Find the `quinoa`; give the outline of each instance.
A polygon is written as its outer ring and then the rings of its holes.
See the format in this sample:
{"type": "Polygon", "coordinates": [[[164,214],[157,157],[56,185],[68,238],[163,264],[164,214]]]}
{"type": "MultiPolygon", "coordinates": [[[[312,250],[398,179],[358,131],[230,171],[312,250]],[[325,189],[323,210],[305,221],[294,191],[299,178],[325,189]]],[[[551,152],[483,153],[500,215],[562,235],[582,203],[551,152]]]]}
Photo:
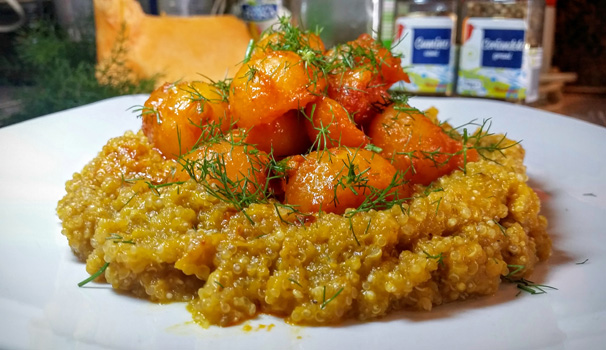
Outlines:
{"type": "MultiPolygon", "coordinates": [[[[398,309],[429,310],[444,303],[495,294],[512,265],[522,266],[513,278],[530,276],[537,262],[549,258],[552,244],[546,232],[547,221],[540,213],[540,200],[527,183],[523,149],[518,143],[495,153],[484,152],[482,159],[439,179],[428,187],[416,185],[413,200],[384,210],[373,210],[342,215],[322,213],[305,223],[288,220],[290,211],[272,200],[265,204],[251,204],[244,212],[208,194],[202,185],[192,180],[161,187],[153,185],[169,182],[178,164],[163,158],[142,133],[128,133],[110,140],[100,153],[66,184],[66,196],[58,202],[57,212],[70,246],[91,275],[109,263],[97,281],[110,283],[114,288],[156,302],[187,301],[195,320],[204,325],[230,326],[253,318],[259,313],[278,315],[295,324],[317,325],[334,324],[349,318],[364,320],[376,319],[398,309]]],[[[501,139],[499,134],[481,141],[488,143],[501,139]]]]}

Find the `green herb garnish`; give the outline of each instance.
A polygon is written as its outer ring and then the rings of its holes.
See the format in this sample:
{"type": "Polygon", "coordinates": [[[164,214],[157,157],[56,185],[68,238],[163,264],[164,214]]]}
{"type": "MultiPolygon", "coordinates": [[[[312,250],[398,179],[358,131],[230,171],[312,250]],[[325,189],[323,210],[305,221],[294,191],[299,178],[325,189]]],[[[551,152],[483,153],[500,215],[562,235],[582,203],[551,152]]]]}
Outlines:
{"type": "MultiPolygon", "coordinates": [[[[526,267],[523,265],[507,265],[508,268],[514,268],[514,270],[509,272],[504,278],[507,281],[511,283],[515,283],[517,287],[520,291],[524,291],[530,294],[544,294],[547,292],[546,289],[557,290],[557,288],[547,285],[537,284],[531,281],[524,278],[514,279],[513,280],[512,276],[517,274],[526,267]]],[[[516,296],[520,294],[519,292],[516,296]]]]}
{"type": "Polygon", "coordinates": [[[511,276],[515,275],[519,272],[525,268],[525,266],[523,265],[507,265],[508,268],[514,268],[514,270],[509,272],[505,277],[506,278],[510,278],[511,276]]]}
{"type": "Polygon", "coordinates": [[[493,222],[497,225],[504,236],[507,236],[506,229],[503,225],[502,225],[495,219],[493,219],[493,222]]]}
{"type": "Polygon", "coordinates": [[[132,244],[136,244],[131,240],[124,240],[123,237],[117,234],[112,234],[105,239],[107,240],[111,240],[115,243],[121,243],[132,244]]]}
{"type": "Polygon", "coordinates": [[[530,294],[543,294],[547,293],[546,289],[557,290],[557,288],[547,285],[537,284],[531,281],[522,278],[515,280],[509,281],[517,284],[517,288],[530,294]]]}
{"type": "Polygon", "coordinates": [[[373,152],[378,153],[382,152],[383,149],[382,148],[372,144],[367,144],[364,148],[369,151],[373,152]]]}
{"type": "Polygon", "coordinates": [[[289,281],[299,286],[299,287],[303,288],[303,287],[300,283],[295,280],[291,278],[288,278],[289,281]]]}
{"type": "Polygon", "coordinates": [[[341,293],[344,289],[344,287],[342,287],[331,297],[327,300],[326,299],[326,286],[324,286],[323,289],[323,300],[321,304],[320,308],[323,309],[341,293]]]}
{"type": "Polygon", "coordinates": [[[92,281],[98,277],[103,273],[104,273],[108,266],[109,266],[109,262],[106,262],[98,271],[93,274],[88,278],[78,283],[78,287],[82,287],[88,283],[92,281]]]}
{"type": "Polygon", "coordinates": [[[428,259],[437,259],[438,264],[444,266],[443,257],[444,259],[444,257],[442,252],[436,255],[432,255],[425,251],[425,250],[421,251],[425,254],[428,259]]]}

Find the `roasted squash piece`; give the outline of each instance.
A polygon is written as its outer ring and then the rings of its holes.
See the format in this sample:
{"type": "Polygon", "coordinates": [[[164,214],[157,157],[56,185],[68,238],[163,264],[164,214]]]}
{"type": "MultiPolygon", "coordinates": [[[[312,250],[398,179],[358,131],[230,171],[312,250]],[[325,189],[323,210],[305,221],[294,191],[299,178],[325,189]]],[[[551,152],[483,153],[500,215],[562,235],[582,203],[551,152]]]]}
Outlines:
{"type": "Polygon", "coordinates": [[[396,105],[389,106],[384,112],[373,119],[368,130],[368,134],[374,144],[382,149],[381,155],[390,160],[397,169],[406,172],[406,178],[415,183],[427,185],[441,176],[447,174],[460,167],[464,167],[466,161],[474,161],[478,159],[478,153],[473,149],[467,149],[463,152],[463,143],[452,138],[439,126],[435,124],[421,112],[407,105],[396,105]]]}
{"type": "Polygon", "coordinates": [[[304,153],[310,146],[310,141],[306,133],[303,131],[305,118],[299,110],[291,110],[282,116],[269,123],[257,125],[251,128],[246,134],[245,142],[254,145],[259,149],[267,153],[271,153],[276,157],[281,157],[304,153]]]}
{"type": "Polygon", "coordinates": [[[344,147],[339,147],[312,152],[305,156],[294,156],[287,163],[287,177],[284,181],[285,203],[291,205],[300,212],[309,213],[322,211],[343,214],[347,208],[357,208],[365,201],[375,201],[375,210],[387,205],[387,202],[395,198],[403,199],[410,195],[410,188],[399,177],[395,168],[385,159],[378,154],[367,150],[344,147]]]}
{"type": "Polygon", "coordinates": [[[328,77],[328,96],[342,104],[354,118],[357,124],[364,125],[385,106],[390,103],[388,89],[395,83],[402,80],[409,81],[407,74],[402,70],[400,58],[393,56],[389,50],[378,43],[367,34],[362,34],[358,39],[338,46],[327,52],[326,56],[332,63],[332,68],[328,77]]]}
{"type": "Polygon", "coordinates": [[[339,146],[358,147],[362,147],[368,144],[368,139],[362,130],[358,129],[355,123],[345,108],[335,100],[327,97],[323,97],[317,102],[308,104],[305,110],[306,119],[305,126],[309,138],[314,142],[314,146],[318,149],[331,148],[339,146]]]}
{"type": "Polygon", "coordinates": [[[265,56],[245,63],[238,72],[233,80],[229,98],[231,111],[239,127],[250,128],[256,125],[270,123],[290,110],[302,108],[309,103],[315,101],[326,86],[326,81],[322,73],[312,65],[308,65],[299,55],[289,51],[277,51],[269,53],[265,56]]]}
{"type": "Polygon", "coordinates": [[[210,142],[179,158],[182,168],[176,175],[176,181],[185,181],[192,178],[199,182],[207,183],[210,189],[222,195],[226,194],[227,200],[232,199],[228,196],[242,194],[258,198],[265,195],[266,186],[268,155],[264,152],[260,151],[251,145],[224,140],[217,142],[210,142]]]}
{"type": "Polygon", "coordinates": [[[190,151],[201,137],[212,135],[227,131],[232,125],[225,94],[219,88],[204,82],[182,82],[180,83],[167,83],[153,91],[141,110],[142,124],[142,130],[152,144],[156,148],[167,158],[175,158],[190,151]]]}

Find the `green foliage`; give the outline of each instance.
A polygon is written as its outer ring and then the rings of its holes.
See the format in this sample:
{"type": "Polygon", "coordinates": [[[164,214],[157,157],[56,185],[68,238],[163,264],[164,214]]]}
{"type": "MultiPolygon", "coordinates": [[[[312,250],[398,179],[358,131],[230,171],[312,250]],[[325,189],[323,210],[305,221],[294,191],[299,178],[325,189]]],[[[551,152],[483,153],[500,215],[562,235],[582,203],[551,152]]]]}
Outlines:
{"type": "Polygon", "coordinates": [[[120,95],[139,93],[148,93],[153,89],[154,83],[153,79],[143,80],[137,83],[129,83],[118,86],[101,85],[95,76],[96,70],[96,49],[94,38],[84,38],[80,41],[71,41],[66,33],[49,22],[41,21],[31,25],[20,33],[15,43],[15,54],[24,78],[22,82],[30,87],[23,89],[19,89],[15,97],[22,101],[23,109],[8,119],[8,124],[120,95]]]}

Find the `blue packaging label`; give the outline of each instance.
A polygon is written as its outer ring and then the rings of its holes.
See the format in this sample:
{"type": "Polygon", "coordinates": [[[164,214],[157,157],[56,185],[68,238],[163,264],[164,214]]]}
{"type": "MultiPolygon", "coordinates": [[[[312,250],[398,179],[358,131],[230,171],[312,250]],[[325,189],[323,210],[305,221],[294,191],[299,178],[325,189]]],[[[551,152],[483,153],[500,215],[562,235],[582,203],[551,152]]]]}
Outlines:
{"type": "Polygon", "coordinates": [[[464,19],[461,36],[463,42],[460,49],[457,88],[457,93],[463,95],[495,98],[516,99],[520,100],[525,99],[530,83],[527,52],[525,41],[526,24],[524,19],[498,18],[480,18],[473,17],[464,19]]]}
{"type": "Polygon", "coordinates": [[[418,28],[414,30],[414,35],[412,59],[412,64],[448,64],[450,59],[451,39],[451,29],[434,29],[436,28],[426,29],[418,28]]]}
{"type": "Polygon", "coordinates": [[[277,4],[259,4],[257,5],[243,4],[241,10],[241,16],[243,20],[253,22],[259,22],[266,21],[274,19],[278,17],[278,8],[277,4]]]}
{"type": "Polygon", "coordinates": [[[484,38],[482,44],[482,66],[486,67],[503,68],[509,68],[518,69],[522,67],[522,59],[524,50],[525,30],[516,30],[484,29],[484,38]]]}
{"type": "Polygon", "coordinates": [[[401,55],[401,63],[410,79],[410,83],[402,82],[396,84],[394,88],[412,92],[439,94],[448,94],[452,92],[454,77],[454,31],[456,20],[455,16],[419,17],[413,16],[411,17],[400,17],[396,19],[396,32],[395,44],[393,48],[394,53],[401,55]]]}

